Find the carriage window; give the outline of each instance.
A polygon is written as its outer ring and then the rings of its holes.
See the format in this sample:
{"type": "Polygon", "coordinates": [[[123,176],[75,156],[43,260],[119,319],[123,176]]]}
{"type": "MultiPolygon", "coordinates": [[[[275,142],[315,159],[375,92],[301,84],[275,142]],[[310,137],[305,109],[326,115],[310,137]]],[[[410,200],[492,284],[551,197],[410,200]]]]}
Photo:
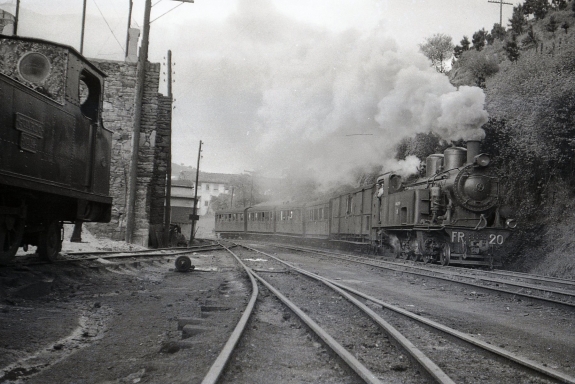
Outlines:
{"type": "Polygon", "coordinates": [[[353,212],[353,197],[351,194],[347,199],[347,204],[346,213],[348,214],[352,214],[353,212]]]}
{"type": "Polygon", "coordinates": [[[80,74],[78,93],[78,97],[81,105],[80,108],[84,116],[91,120],[98,121],[100,101],[101,85],[98,78],[86,70],[83,70],[80,74]]]}

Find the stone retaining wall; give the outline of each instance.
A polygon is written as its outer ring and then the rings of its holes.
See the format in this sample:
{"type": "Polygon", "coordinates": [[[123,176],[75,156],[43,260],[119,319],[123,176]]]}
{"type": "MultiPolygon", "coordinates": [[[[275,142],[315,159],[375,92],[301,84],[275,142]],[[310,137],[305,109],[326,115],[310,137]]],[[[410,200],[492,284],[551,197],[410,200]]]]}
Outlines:
{"type": "MultiPolygon", "coordinates": [[[[151,222],[161,223],[158,218],[163,216],[163,209],[165,194],[166,163],[168,146],[166,142],[171,126],[170,118],[172,105],[170,100],[158,93],[161,65],[156,63],[147,63],[142,110],[137,174],[135,228],[133,242],[147,247],[151,222]]],[[[108,76],[105,81],[104,104],[102,115],[104,126],[113,132],[113,142],[111,166],[110,193],[113,198],[112,218],[110,223],[90,225],[90,230],[97,235],[104,236],[117,240],[125,240],[125,235],[127,204],[129,193],[129,181],[136,92],[137,63],[95,60],[91,60],[108,76]]]]}

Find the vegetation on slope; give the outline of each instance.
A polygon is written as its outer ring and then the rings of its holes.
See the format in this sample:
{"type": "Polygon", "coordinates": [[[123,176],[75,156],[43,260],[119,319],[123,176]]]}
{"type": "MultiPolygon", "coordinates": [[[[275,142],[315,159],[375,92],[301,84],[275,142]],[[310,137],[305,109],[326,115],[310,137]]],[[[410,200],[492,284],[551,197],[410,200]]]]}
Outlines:
{"type": "MultiPolygon", "coordinates": [[[[483,29],[474,33],[472,42],[465,36],[455,48],[455,59],[449,75],[453,85],[475,85],[484,88],[486,95],[486,109],[490,115],[490,121],[484,127],[488,134],[482,149],[494,155],[505,182],[505,201],[516,208],[521,227],[514,237],[514,243],[507,261],[519,269],[567,277],[575,277],[575,255],[572,250],[575,215],[574,204],[575,192],[575,27],[575,1],[553,0],[528,0],[515,8],[509,30],[502,30],[497,23],[489,33],[483,29]]],[[[406,156],[409,152],[399,151],[398,156],[406,156]]]]}

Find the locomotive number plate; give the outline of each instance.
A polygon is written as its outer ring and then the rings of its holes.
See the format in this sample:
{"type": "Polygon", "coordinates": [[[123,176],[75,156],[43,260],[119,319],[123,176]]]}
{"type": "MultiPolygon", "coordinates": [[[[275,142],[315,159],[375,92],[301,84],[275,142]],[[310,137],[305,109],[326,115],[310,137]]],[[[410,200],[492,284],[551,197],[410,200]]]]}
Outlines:
{"type": "Polygon", "coordinates": [[[41,122],[19,113],[16,113],[15,128],[19,131],[28,134],[28,136],[39,138],[43,138],[44,134],[44,128],[41,122]]]}
{"type": "Polygon", "coordinates": [[[496,246],[498,245],[502,245],[510,234],[510,233],[506,231],[488,232],[483,232],[464,230],[450,230],[450,241],[453,243],[464,243],[473,246],[486,247],[484,246],[492,245],[496,246]]]}
{"type": "Polygon", "coordinates": [[[28,134],[24,132],[21,132],[20,141],[20,149],[26,151],[34,153],[36,153],[38,149],[38,139],[35,137],[28,134]]]}

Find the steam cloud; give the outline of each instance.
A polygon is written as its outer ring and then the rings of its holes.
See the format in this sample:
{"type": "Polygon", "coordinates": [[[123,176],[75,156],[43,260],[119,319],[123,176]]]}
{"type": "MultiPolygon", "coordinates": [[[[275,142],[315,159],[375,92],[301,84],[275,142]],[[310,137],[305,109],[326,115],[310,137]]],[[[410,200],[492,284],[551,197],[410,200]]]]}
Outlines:
{"type": "MultiPolygon", "coordinates": [[[[432,69],[423,55],[401,53],[393,40],[387,36],[383,26],[364,35],[354,30],[336,34],[300,25],[282,18],[271,24],[282,25],[283,36],[274,36],[274,33],[252,36],[254,47],[258,52],[273,51],[263,84],[262,103],[258,110],[254,137],[258,139],[257,158],[263,168],[280,170],[295,166],[301,169],[314,169],[322,182],[349,180],[353,171],[361,167],[366,169],[376,164],[408,173],[415,170],[419,162],[415,157],[399,163],[393,160],[396,145],[404,138],[420,132],[435,132],[447,140],[482,138],[485,132],[480,128],[487,120],[487,112],[483,109],[485,97],[481,89],[474,87],[462,87],[458,90],[448,82],[448,78],[432,69]],[[277,51],[271,48],[280,42],[284,44],[289,43],[290,48],[277,51]]],[[[263,15],[259,6],[257,12],[240,13],[236,16],[238,29],[246,23],[254,23],[258,17],[270,18],[269,8],[263,15]]],[[[253,10],[253,3],[243,11],[253,10]]]]}

